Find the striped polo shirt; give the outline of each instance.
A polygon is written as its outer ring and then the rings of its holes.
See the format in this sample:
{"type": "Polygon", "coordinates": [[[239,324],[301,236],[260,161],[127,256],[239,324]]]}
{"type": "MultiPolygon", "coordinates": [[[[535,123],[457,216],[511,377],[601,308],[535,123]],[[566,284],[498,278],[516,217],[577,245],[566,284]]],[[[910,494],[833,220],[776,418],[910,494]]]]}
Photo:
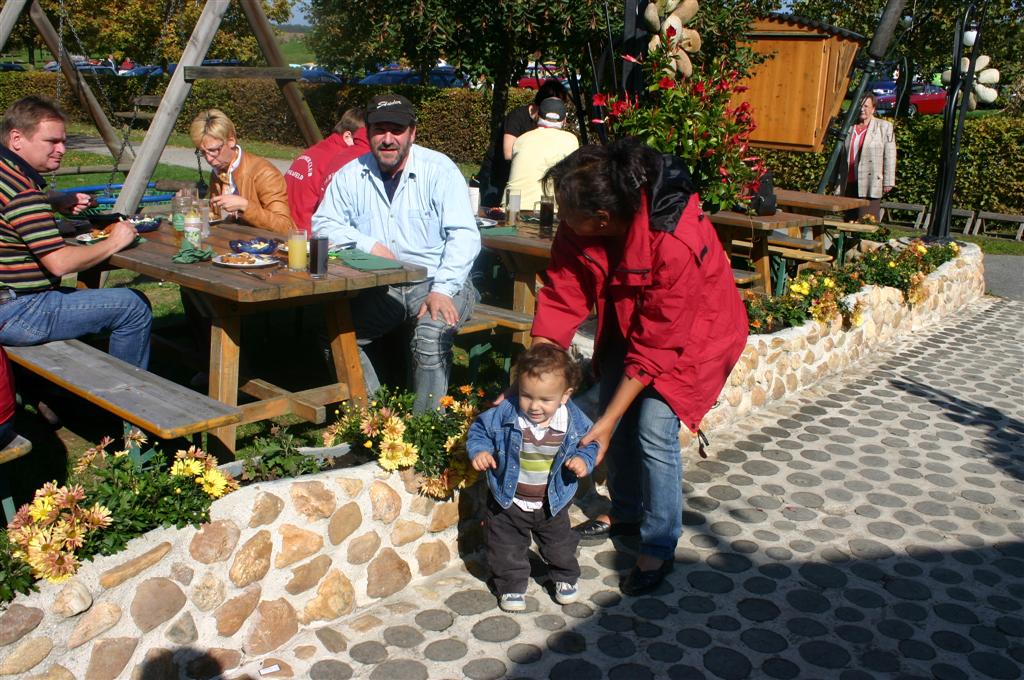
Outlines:
{"type": "Polygon", "coordinates": [[[523,415],[519,415],[519,424],[523,434],[523,440],[520,455],[520,470],[515,497],[527,501],[542,501],[546,498],[548,481],[554,461],[564,439],[568,426],[569,415],[567,407],[562,404],[553,416],[546,427],[536,427],[523,415]]]}
{"type": "Polygon", "coordinates": [[[40,257],[65,246],[59,233],[45,189],[46,183],[41,175],[16,154],[0,143],[0,288],[12,288],[19,294],[39,292],[60,287],[60,277],[53,275],[42,266],[40,257]]]}

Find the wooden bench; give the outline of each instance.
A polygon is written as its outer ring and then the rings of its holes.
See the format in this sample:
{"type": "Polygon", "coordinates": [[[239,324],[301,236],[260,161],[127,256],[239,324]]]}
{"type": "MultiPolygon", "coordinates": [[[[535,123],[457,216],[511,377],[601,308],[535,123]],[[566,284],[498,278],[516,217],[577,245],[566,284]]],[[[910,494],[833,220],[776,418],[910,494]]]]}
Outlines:
{"type": "Polygon", "coordinates": [[[7,354],[13,362],[151,434],[163,439],[172,439],[239,422],[242,413],[239,408],[227,405],[142,369],[133,366],[78,340],[68,340],[27,347],[6,347],[7,354]]]}
{"type": "Polygon", "coordinates": [[[533,316],[511,310],[477,303],[469,320],[459,329],[459,335],[498,329],[503,329],[515,332],[527,332],[532,328],[533,316]]]}
{"type": "Polygon", "coordinates": [[[1015,239],[1019,241],[1024,239],[1024,215],[1016,215],[983,211],[978,211],[976,215],[973,227],[971,233],[978,235],[985,235],[985,221],[997,221],[1015,223],[1019,224],[1016,234],[1015,239]]]}
{"type": "Polygon", "coordinates": [[[845,263],[846,253],[848,249],[846,239],[846,234],[850,234],[857,240],[861,234],[871,234],[877,232],[879,225],[854,222],[847,222],[839,220],[824,219],[824,225],[826,229],[833,229],[837,232],[835,241],[837,257],[837,264],[841,266],[845,263]]]}
{"type": "Polygon", "coordinates": [[[155,115],[155,111],[144,111],[139,109],[145,107],[154,109],[158,107],[162,99],[162,95],[143,95],[133,98],[133,111],[126,111],[114,112],[114,117],[128,121],[139,120],[151,121],[155,115]]]}
{"type": "MultiPolygon", "coordinates": [[[[785,290],[785,284],[789,276],[787,264],[793,264],[798,269],[805,265],[817,268],[827,268],[833,260],[832,256],[817,252],[773,245],[769,238],[768,252],[771,259],[772,274],[774,281],[773,295],[782,295],[785,290]]],[[[737,240],[732,240],[733,252],[744,251],[749,252],[752,247],[751,241],[737,240]]],[[[794,239],[802,242],[806,239],[794,239]]],[[[789,240],[793,237],[785,237],[789,240]]]]}
{"type": "Polygon", "coordinates": [[[769,235],[768,242],[770,247],[772,246],[804,251],[819,251],[820,245],[816,239],[809,239],[787,235],[778,232],[774,232],[769,235]]]}
{"type": "Polygon", "coordinates": [[[885,218],[887,213],[896,210],[916,213],[916,216],[913,225],[914,229],[923,229],[928,227],[928,221],[929,209],[927,205],[919,204],[899,203],[882,201],[880,204],[881,208],[880,221],[885,218]]]}

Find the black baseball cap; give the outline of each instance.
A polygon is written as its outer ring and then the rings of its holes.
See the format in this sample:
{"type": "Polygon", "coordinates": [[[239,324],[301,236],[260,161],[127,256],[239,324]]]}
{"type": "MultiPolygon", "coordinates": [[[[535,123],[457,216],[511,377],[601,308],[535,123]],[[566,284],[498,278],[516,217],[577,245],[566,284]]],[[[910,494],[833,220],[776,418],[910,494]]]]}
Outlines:
{"type": "Polygon", "coordinates": [[[388,122],[404,126],[414,126],[416,121],[414,108],[411,102],[403,96],[395,94],[381,94],[371,98],[367,105],[366,114],[366,124],[370,125],[383,122],[388,122]]]}

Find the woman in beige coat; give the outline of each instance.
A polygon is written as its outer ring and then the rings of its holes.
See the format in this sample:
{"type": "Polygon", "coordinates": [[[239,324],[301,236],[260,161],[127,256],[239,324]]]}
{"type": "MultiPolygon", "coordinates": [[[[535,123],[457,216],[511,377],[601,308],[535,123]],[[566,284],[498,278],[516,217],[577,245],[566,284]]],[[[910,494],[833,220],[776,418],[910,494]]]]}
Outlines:
{"type": "Polygon", "coordinates": [[[871,214],[879,218],[881,198],[892,190],[895,184],[896,155],[897,151],[892,123],[875,117],[876,103],[874,94],[867,94],[861,102],[859,122],[848,131],[844,143],[844,153],[838,167],[838,193],[845,196],[864,198],[871,200],[869,205],[847,213],[846,220],[855,220],[866,214],[871,214]]]}

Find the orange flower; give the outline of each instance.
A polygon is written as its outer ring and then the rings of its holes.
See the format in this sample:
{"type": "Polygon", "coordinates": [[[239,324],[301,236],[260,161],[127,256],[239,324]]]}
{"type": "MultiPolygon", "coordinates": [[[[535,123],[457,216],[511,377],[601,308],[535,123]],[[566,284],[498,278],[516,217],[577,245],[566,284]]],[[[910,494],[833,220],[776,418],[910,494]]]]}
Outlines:
{"type": "Polygon", "coordinates": [[[472,393],[473,389],[470,385],[463,385],[459,387],[459,391],[463,394],[468,396],[472,393]]]}
{"type": "Polygon", "coordinates": [[[440,407],[448,408],[454,405],[455,401],[453,397],[447,395],[440,398],[439,403],[440,407]]]}

